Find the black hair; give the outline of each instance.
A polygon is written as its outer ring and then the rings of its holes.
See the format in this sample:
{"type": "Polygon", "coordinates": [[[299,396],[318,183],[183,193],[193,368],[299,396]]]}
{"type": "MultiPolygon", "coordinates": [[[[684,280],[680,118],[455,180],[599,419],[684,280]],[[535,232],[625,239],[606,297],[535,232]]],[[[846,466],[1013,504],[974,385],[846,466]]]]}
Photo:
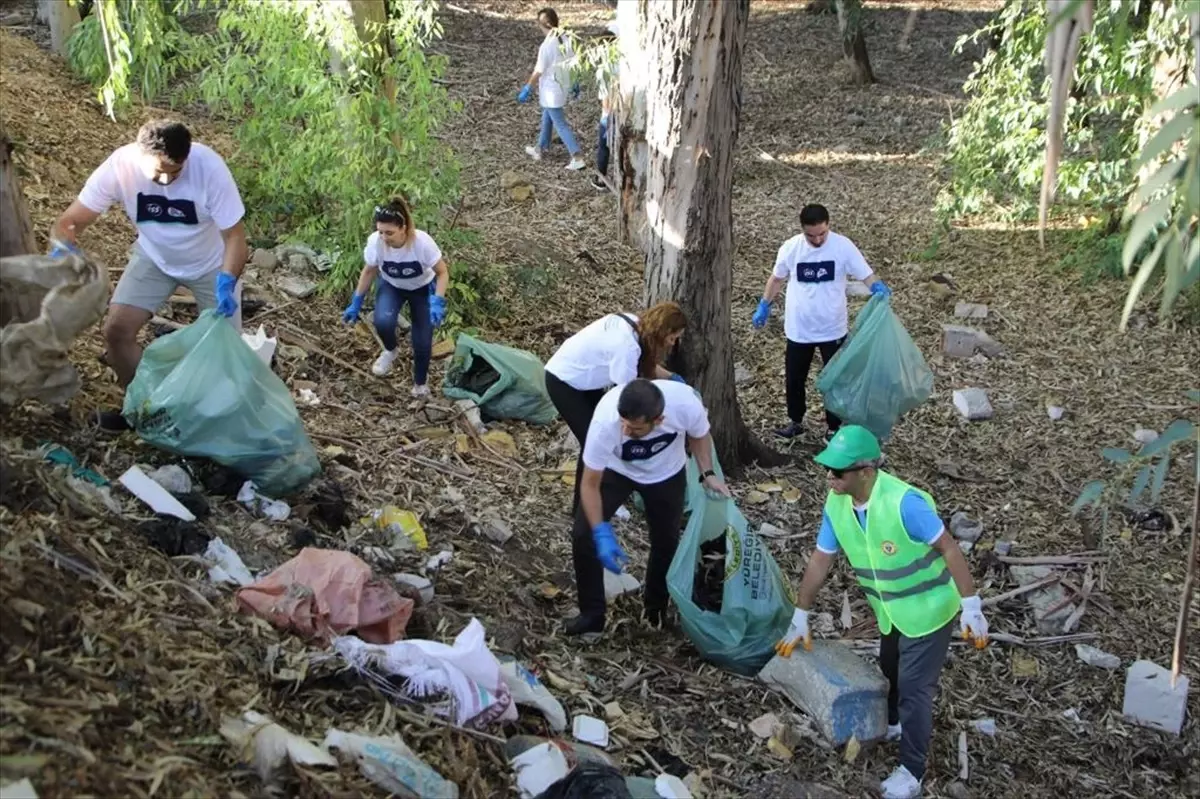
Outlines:
{"type": "Polygon", "coordinates": [[[544,7],[538,13],[538,18],[545,16],[547,20],[553,28],[559,28],[559,19],[557,13],[553,7],[544,7]]]}
{"type": "Polygon", "coordinates": [[[415,231],[411,209],[405,197],[396,194],[386,202],[375,206],[374,211],[374,219],[376,223],[382,222],[396,225],[405,230],[406,240],[411,239],[415,231]]]}
{"type": "Polygon", "coordinates": [[[657,419],[664,414],[665,400],[661,390],[650,380],[640,378],[632,381],[623,388],[618,399],[618,413],[621,418],[632,421],[640,420],[649,421],[657,419]]]}
{"type": "Polygon", "coordinates": [[[824,206],[817,204],[810,204],[803,207],[800,213],[800,222],[802,226],[806,226],[817,225],[829,222],[830,216],[828,211],[824,206]]]}
{"type": "Polygon", "coordinates": [[[190,131],[181,122],[169,120],[153,120],[146,123],[139,129],[136,142],[144,152],[164,157],[177,164],[183,163],[189,155],[192,141],[190,131]]]}

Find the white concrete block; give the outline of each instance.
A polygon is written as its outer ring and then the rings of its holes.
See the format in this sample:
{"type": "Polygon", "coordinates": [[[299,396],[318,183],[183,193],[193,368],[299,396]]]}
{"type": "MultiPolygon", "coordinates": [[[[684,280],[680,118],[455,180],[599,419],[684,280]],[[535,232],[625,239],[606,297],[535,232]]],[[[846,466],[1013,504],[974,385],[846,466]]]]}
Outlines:
{"type": "Polygon", "coordinates": [[[1189,679],[1181,674],[1174,688],[1170,684],[1170,671],[1149,660],[1138,660],[1128,668],[1124,694],[1123,715],[1131,722],[1163,731],[1178,736],[1183,726],[1186,710],[1189,679]]]}
{"type": "Polygon", "coordinates": [[[953,391],[953,403],[963,417],[970,421],[981,421],[991,419],[995,413],[984,389],[974,388],[967,388],[953,391]]]}
{"type": "Polygon", "coordinates": [[[985,304],[981,304],[965,302],[960,301],[956,303],[954,311],[954,316],[961,318],[972,319],[986,319],[988,315],[988,306],[985,304]]]}

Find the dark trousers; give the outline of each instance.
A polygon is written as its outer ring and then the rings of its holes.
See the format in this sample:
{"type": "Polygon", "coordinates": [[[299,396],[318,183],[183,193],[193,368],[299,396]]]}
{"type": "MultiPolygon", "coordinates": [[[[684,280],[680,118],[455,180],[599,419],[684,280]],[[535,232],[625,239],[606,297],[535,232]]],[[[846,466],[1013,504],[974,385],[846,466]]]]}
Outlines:
{"type": "Polygon", "coordinates": [[[390,351],[397,347],[397,325],[400,312],[405,303],[409,305],[411,328],[411,338],[413,350],[413,385],[422,385],[426,383],[431,358],[433,327],[430,316],[430,288],[426,286],[412,291],[400,289],[379,278],[376,282],[376,295],[373,320],[377,332],[385,348],[390,351]]]}
{"type": "Polygon", "coordinates": [[[599,174],[607,176],[610,153],[608,137],[609,123],[609,117],[606,115],[601,117],[598,129],[598,137],[595,155],[596,170],[599,174]]]}
{"type": "Polygon", "coordinates": [[[586,436],[596,408],[607,390],[603,389],[583,391],[574,388],[550,372],[545,372],[545,382],[548,395],[580,445],[580,452],[577,460],[572,509],[572,516],[578,511],[579,494],[583,468],[582,450],[586,440],[586,436]]]}
{"type": "MultiPolygon", "coordinates": [[[[668,602],[666,576],[678,544],[684,511],[686,488],[686,468],[665,481],[648,485],[638,483],[617,472],[605,470],[601,482],[602,518],[607,521],[634,491],[639,493],[643,499],[649,532],[650,550],[643,595],[646,610],[665,610],[668,602]]],[[[573,558],[581,616],[604,617],[606,609],[603,568],[597,557],[591,529],[583,511],[580,507],[576,513],[572,536],[573,558]]]]}
{"type": "MultiPolygon", "coordinates": [[[[815,353],[819,351],[823,364],[827,364],[845,340],[845,337],[833,341],[817,343],[798,343],[788,339],[785,362],[785,380],[788,415],[791,421],[798,424],[802,423],[807,409],[806,400],[806,384],[815,353]]],[[[837,430],[842,423],[838,417],[826,410],[826,422],[830,430],[837,430]]]]}
{"type": "Polygon", "coordinates": [[[933,708],[936,691],[952,635],[955,619],[939,629],[923,637],[911,638],[902,635],[894,626],[890,633],[881,637],[879,664],[890,685],[888,701],[888,723],[903,725],[899,748],[900,762],[918,780],[922,780],[933,729],[933,708]]]}

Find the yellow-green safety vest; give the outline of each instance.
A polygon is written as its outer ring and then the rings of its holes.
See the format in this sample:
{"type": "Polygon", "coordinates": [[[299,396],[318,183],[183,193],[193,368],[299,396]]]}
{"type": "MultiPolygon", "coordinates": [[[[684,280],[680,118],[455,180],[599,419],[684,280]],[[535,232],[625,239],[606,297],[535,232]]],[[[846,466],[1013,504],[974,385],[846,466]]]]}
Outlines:
{"type": "Polygon", "coordinates": [[[931,496],[880,469],[868,503],[867,528],[864,532],[855,513],[851,496],[829,492],[824,506],[832,529],[876,615],[881,633],[887,635],[895,626],[905,637],[916,638],[938,630],[954,617],[960,605],[961,598],[941,553],[930,546],[910,538],[903,525],[900,509],[902,499],[909,490],[914,491],[937,509],[931,496]]]}

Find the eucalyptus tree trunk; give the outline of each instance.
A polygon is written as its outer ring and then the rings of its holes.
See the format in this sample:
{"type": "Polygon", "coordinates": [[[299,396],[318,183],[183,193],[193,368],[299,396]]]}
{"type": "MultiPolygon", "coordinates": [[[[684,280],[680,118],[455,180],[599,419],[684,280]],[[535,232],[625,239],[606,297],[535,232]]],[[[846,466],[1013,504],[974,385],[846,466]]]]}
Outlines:
{"type": "Polygon", "coordinates": [[[31,222],[20,185],[16,167],[12,158],[12,146],[0,122],[0,257],[23,255],[35,252],[36,248],[31,222]]]}
{"type": "MultiPolygon", "coordinates": [[[[862,29],[863,8],[861,0],[835,0],[835,4],[840,32],[842,39],[843,55],[850,69],[854,82],[861,86],[876,82],[870,63],[865,38],[862,29]]],[[[904,41],[907,43],[907,34],[904,41]]]]}
{"type": "Polygon", "coordinates": [[[51,48],[53,52],[61,56],[67,56],[67,42],[74,28],[80,21],[80,14],[75,5],[67,0],[38,0],[38,17],[49,25],[51,36],[51,48]]]}

